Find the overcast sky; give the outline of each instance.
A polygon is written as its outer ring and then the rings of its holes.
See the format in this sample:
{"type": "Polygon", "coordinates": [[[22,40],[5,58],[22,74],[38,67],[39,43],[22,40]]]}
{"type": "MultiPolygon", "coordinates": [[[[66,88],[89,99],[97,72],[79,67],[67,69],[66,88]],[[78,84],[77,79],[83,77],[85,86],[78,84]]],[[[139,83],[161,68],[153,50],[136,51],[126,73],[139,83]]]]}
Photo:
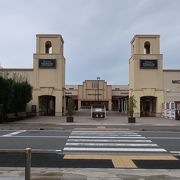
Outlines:
{"type": "Polygon", "coordinates": [[[164,69],[171,69],[176,68],[180,69],[180,0],[28,0],[0,0],[0,65],[4,68],[32,68],[33,58],[33,53],[35,53],[36,34],[50,33],[61,34],[64,40],[64,55],[66,59],[66,84],[80,84],[87,79],[95,79],[98,77],[105,80],[110,84],[128,84],[128,61],[130,57],[130,42],[135,34],[159,34],[161,37],[160,41],[161,45],[161,52],[164,58],[164,69]]]}

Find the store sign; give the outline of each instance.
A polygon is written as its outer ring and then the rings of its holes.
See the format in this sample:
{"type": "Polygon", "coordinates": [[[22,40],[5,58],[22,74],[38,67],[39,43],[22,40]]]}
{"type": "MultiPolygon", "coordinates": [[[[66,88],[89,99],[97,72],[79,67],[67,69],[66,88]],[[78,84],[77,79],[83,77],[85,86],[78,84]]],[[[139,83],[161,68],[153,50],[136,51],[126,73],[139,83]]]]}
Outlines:
{"type": "Polygon", "coordinates": [[[158,67],[158,61],[156,60],[147,59],[143,60],[145,59],[140,59],[140,69],[157,69],[158,67]]]}
{"type": "Polygon", "coordinates": [[[56,68],[56,59],[39,59],[39,68],[48,68],[46,69],[51,68],[56,68]]]}
{"type": "Polygon", "coordinates": [[[180,84],[180,80],[172,80],[172,83],[175,84],[180,84]]]}

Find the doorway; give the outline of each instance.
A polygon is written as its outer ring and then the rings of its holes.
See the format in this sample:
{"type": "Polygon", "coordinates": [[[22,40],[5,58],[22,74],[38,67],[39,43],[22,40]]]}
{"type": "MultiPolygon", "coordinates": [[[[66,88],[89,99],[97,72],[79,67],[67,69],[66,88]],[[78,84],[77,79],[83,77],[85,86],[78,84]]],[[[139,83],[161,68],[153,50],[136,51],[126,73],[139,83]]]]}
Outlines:
{"type": "Polygon", "coordinates": [[[42,95],[44,96],[39,96],[39,115],[44,116],[55,116],[55,98],[54,96],[42,95]]]}
{"type": "Polygon", "coordinates": [[[156,109],[157,97],[151,96],[144,96],[140,98],[140,105],[141,117],[155,117],[156,115],[156,109]]]}

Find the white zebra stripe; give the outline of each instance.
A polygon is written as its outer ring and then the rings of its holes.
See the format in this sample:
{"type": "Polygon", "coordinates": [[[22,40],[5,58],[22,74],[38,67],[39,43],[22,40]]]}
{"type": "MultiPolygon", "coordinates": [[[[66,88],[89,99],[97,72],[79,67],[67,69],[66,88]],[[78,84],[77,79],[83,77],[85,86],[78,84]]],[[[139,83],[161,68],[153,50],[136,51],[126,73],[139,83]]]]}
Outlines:
{"type": "MultiPolygon", "coordinates": [[[[134,135],[130,134],[126,134],[128,135],[123,134],[119,135],[120,134],[92,134],[93,136],[98,135],[96,136],[107,137],[105,136],[117,137],[121,136],[122,137],[126,136],[127,137],[132,137],[130,136],[139,137],[143,135],[133,134],[134,135]]],[[[87,136],[91,136],[91,134],[70,134],[73,136],[80,136],[78,135],[87,136]]]]}
{"type": "Polygon", "coordinates": [[[71,136],[70,134],[69,138],[79,139],[83,139],[81,138],[86,139],[84,138],[89,139],[111,139],[109,138],[114,139],[146,139],[146,137],[138,136],[127,136],[129,137],[125,136],[119,136],[121,137],[117,136],[119,137],[115,136],[116,137],[110,136],[71,136]]]}
{"type": "Polygon", "coordinates": [[[99,147],[102,146],[106,146],[121,147],[119,146],[128,147],[156,147],[159,145],[155,144],[145,144],[129,143],[130,144],[126,143],[115,143],[117,144],[113,143],[66,143],[66,146],[95,146],[99,147]]]}
{"type": "Polygon", "coordinates": [[[64,151],[84,151],[88,152],[86,151],[91,152],[107,152],[105,151],[110,152],[168,152],[164,149],[160,148],[96,148],[92,147],[94,148],[88,147],[89,148],[81,147],[66,147],[65,146],[64,151]]]}
{"type": "Polygon", "coordinates": [[[136,142],[143,143],[150,143],[153,141],[149,140],[142,140],[141,139],[139,140],[134,139],[136,140],[133,139],[131,140],[125,139],[114,139],[116,140],[112,139],[69,139],[66,141],[71,142],[112,142],[116,143],[121,142],[134,142],[138,143],[136,142]]]}
{"type": "Polygon", "coordinates": [[[170,151],[170,153],[175,154],[180,154],[180,151],[170,151]]]}
{"type": "Polygon", "coordinates": [[[105,131],[72,131],[72,133],[110,133],[108,132],[115,133],[130,133],[128,134],[132,133],[134,133],[138,134],[136,132],[126,131],[109,131],[103,130],[105,131]]]}
{"type": "Polygon", "coordinates": [[[70,134],[113,134],[126,135],[137,135],[137,133],[130,132],[132,133],[128,132],[125,133],[121,132],[111,132],[113,131],[109,132],[111,131],[107,132],[74,132],[74,131],[70,134]]]}

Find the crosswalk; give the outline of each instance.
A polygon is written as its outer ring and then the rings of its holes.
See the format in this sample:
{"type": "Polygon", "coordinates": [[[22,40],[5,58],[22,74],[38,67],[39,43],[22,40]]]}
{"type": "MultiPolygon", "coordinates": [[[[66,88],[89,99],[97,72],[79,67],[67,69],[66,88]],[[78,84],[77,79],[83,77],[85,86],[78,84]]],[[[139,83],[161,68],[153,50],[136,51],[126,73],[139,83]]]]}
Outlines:
{"type": "Polygon", "coordinates": [[[136,132],[126,131],[102,131],[104,130],[98,131],[80,131],[74,130],[76,131],[72,131],[66,143],[63,151],[66,152],[85,152],[92,153],[90,152],[115,153],[127,153],[125,152],[132,153],[164,153],[168,152],[165,149],[161,148],[150,140],[136,132]]]}

